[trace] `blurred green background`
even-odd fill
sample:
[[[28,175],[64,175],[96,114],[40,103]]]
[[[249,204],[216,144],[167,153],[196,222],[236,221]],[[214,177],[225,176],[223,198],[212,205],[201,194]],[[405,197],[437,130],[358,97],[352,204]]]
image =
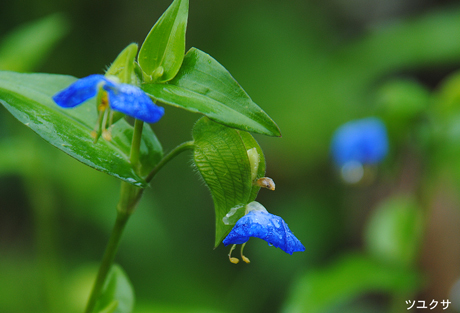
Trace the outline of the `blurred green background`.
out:
[[[290,256],[258,239],[250,240],[244,251],[253,263],[233,265],[227,259],[228,249],[221,246],[213,251],[214,215],[211,196],[192,168],[191,154],[180,155],[158,174],[128,225],[116,259],[131,279],[136,295],[136,313],[180,312],[407,312],[406,300],[453,301],[458,293],[453,287],[460,274],[459,222],[460,134],[458,128],[460,101],[460,79],[453,74],[460,68],[460,6],[457,1],[403,0],[217,1],[191,0],[186,46],[204,50],[224,65],[255,101],[276,121],[283,135],[280,139],[255,135],[264,150],[267,162],[267,175],[276,181],[276,192],[261,190],[258,199],[271,213],[282,216],[307,250]],[[0,108],[0,313],[57,312],[81,312],[114,221],[119,189],[118,180],[88,168],[53,148]],[[25,0],[0,2],[0,69],[68,74],[80,77],[102,72],[130,42],[141,43],[156,20],[171,2],[167,0],[153,1]],[[392,144],[390,157],[377,169],[369,169],[373,178],[351,187],[343,183],[329,156],[330,139],[336,127],[350,119],[379,114],[387,123]],[[164,118],[152,126],[166,151],[191,138],[191,127],[200,116],[167,106]]]

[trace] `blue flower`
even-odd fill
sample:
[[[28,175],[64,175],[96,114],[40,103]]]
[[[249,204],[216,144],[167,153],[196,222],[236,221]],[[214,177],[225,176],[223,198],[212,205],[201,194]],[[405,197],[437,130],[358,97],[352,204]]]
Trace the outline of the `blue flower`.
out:
[[[104,111],[108,105],[112,109],[148,123],[155,123],[164,115],[164,108],[155,105],[148,95],[144,93],[141,89],[135,86],[127,84],[119,83],[102,75],[94,74],[78,80],[65,89],[59,92],[53,96],[53,100],[60,106],[66,108],[71,108],[76,106],[97,95],[101,88],[107,93],[106,100],[102,96],[102,103],[98,104],[100,111]]]
[[[290,230],[288,226],[282,218],[278,216],[269,213],[265,210],[253,210],[248,213],[238,220],[232,230],[223,241],[224,246],[232,244],[243,244],[247,242],[250,237],[256,237],[264,240],[268,242],[268,244],[281,249],[285,252],[292,255],[293,252],[298,252],[305,251],[305,247],[301,243]]]
[[[387,132],[385,125],[380,119],[372,117],[351,121],[339,127],[335,132],[333,136],[331,148],[332,156],[336,164],[341,167],[350,162],[356,162],[364,165],[369,164],[375,164],[380,162],[385,158],[388,153],[389,146]]]

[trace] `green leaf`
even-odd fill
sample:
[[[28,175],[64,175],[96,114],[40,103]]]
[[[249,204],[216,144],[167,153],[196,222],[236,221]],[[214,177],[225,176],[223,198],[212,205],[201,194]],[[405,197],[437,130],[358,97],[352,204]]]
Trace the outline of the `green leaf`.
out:
[[[115,300],[113,301],[107,305],[108,306],[98,312],[99,313],[114,313],[115,311],[118,307],[119,302]]]
[[[194,161],[196,166],[210,190],[214,203],[216,219],[216,230],[215,245],[216,247],[232,228],[234,223],[224,223],[224,218],[231,210],[232,216],[232,221],[235,221],[244,215],[244,206],[255,199],[260,188],[257,186],[253,186],[253,181],[251,177],[251,170],[247,150],[254,148],[260,153],[260,163],[256,179],[264,176],[265,170],[265,162],[263,154],[259,146],[250,134],[215,123],[206,118],[202,118],[195,125],[193,131],[193,137],[195,142],[194,157]]]
[[[0,70],[21,71],[30,71],[37,67],[49,52],[55,45],[68,31],[68,26],[67,22],[62,15],[54,14],[20,27],[15,30],[2,40],[0,44]]]
[[[112,141],[100,140],[95,144],[90,134],[96,124],[97,114],[95,99],[73,109],[64,109],[57,106],[50,97],[57,92],[65,88],[77,79],[70,76],[46,74],[22,74],[11,72],[0,72],[0,103],[21,122],[30,128],[49,143],[85,164],[91,167],[137,186],[145,186],[146,182],[141,176],[146,175],[162,159],[162,148],[150,127],[145,124],[142,138],[140,159],[143,165],[139,176],[129,162],[129,157],[133,128],[124,120],[119,121],[112,127]]]
[[[398,267],[393,267],[385,265],[371,258],[361,254],[350,254],[341,258],[334,263],[324,268],[311,271],[302,276],[294,287],[290,295],[283,311],[285,313],[314,313],[327,312],[339,305],[344,304],[367,292],[372,293],[378,292],[391,293],[408,293],[416,291],[420,286],[422,282],[421,276],[418,272]]]
[[[246,131],[272,136],[280,136],[280,131],[274,122],[258,105],[254,103],[248,95],[224,67],[209,55],[193,47],[186,54],[181,68],[176,77],[166,84],[157,84],[149,83],[142,86],[143,90],[156,99],[164,103],[185,109],[189,111],[202,114],[219,123]]]
[[[131,284],[126,274],[119,265],[115,264],[111,269],[101,294],[95,306],[95,312],[102,313],[128,313],[132,312],[134,305],[134,292]]]
[[[422,210],[413,198],[405,196],[393,197],[380,204],[373,213],[366,228],[365,236],[367,247],[372,255],[381,260],[394,264],[408,267],[413,265],[417,258],[421,243],[423,232]]]
[[[138,62],[144,73],[148,76],[145,80],[150,80],[156,82],[165,82],[171,80],[178,72],[183,60],[185,51],[185,38],[188,15],[189,0],[175,0],[163,14],[153,27],[147,36],[139,52]]]
[[[447,77],[442,83],[436,93],[437,97],[435,98],[436,102],[433,108],[438,115],[442,118],[448,118],[460,110],[460,71],[457,71]]]

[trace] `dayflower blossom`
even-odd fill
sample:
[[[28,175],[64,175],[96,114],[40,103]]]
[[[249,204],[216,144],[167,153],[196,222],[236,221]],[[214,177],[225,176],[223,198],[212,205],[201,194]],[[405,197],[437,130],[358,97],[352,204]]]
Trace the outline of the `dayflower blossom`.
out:
[[[106,124],[111,125],[112,110],[117,111],[148,123],[155,123],[164,115],[164,108],[155,105],[148,95],[144,93],[141,89],[133,85],[116,82],[116,77],[108,77],[98,74],[94,74],[78,80],[52,97],[55,102],[60,106],[66,108],[72,108],[80,104],[93,97],[98,96],[99,124],[102,122],[102,131],[106,130]]]
[[[231,263],[237,263],[238,259],[231,257],[231,253],[235,247],[236,244],[243,244],[241,251],[242,259],[249,264],[249,260],[244,256],[242,252],[244,245],[249,239],[251,237],[256,237],[264,240],[268,242],[268,244],[281,249],[285,252],[292,255],[293,252],[300,252],[305,251],[305,248],[299,240],[294,235],[290,230],[288,226],[281,217],[268,213],[266,209],[259,203],[255,201],[248,204],[246,207],[247,214],[238,220],[233,228],[223,241],[224,246],[232,244],[234,245],[231,250],[229,255]]]
[[[357,162],[364,165],[369,165],[381,162],[387,155],[389,147],[387,132],[385,125],[380,119],[373,117],[351,121],[339,127],[335,132],[333,136],[331,147],[332,156],[337,166],[341,167],[350,162]]]

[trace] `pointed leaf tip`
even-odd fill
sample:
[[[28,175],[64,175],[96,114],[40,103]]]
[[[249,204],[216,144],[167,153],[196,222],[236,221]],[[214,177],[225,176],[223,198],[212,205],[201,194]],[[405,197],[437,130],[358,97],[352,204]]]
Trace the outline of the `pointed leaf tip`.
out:
[[[157,84],[149,83],[142,86],[143,90],[157,100],[167,104],[182,108],[195,113],[200,113],[221,124],[246,131],[271,136],[281,136],[280,130],[274,121],[254,102],[226,69],[210,55],[193,47],[186,53],[182,66],[174,79],[167,84]]]

